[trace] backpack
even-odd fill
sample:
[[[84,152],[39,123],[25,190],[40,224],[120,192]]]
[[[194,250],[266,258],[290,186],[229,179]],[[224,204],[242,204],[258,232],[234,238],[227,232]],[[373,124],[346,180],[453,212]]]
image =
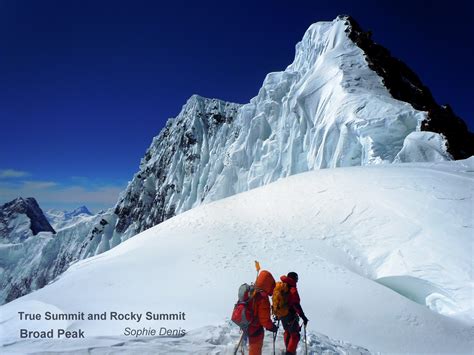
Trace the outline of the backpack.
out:
[[[275,316],[280,319],[288,315],[289,312],[288,299],[290,289],[287,283],[281,282],[277,282],[274,289],[272,299],[272,311]]]
[[[234,307],[232,314],[231,320],[241,328],[245,333],[249,326],[254,320],[254,314],[253,310],[251,306],[253,304],[252,300],[255,293],[255,289],[254,285],[250,285],[245,283],[239,287],[238,294],[238,300]]]

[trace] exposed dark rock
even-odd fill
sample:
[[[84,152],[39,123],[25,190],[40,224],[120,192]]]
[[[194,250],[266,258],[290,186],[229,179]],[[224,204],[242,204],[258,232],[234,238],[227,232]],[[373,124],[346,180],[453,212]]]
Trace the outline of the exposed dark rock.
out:
[[[100,224],[103,226],[107,225],[108,223],[105,219],[101,219]]]
[[[124,233],[133,223],[134,234],[154,226],[174,216],[178,207],[174,200],[183,192],[179,176],[187,180],[191,181],[208,153],[202,154],[207,150],[206,142],[209,138],[228,128],[236,116],[240,105],[221,101],[216,99],[207,99],[193,95],[184,106],[177,118],[168,120],[165,127],[153,141],[142,160],[140,169],[117,204],[114,213],[118,216],[115,230],[119,233]],[[170,171],[174,161],[178,171]],[[183,157],[180,161],[176,161],[176,156]]]
[[[398,100],[410,103],[415,109],[428,112],[428,118],[422,123],[421,130],[439,133],[444,135],[448,142],[448,152],[456,159],[464,159],[474,155],[474,134],[469,131],[464,121],[456,115],[448,105],[442,106],[437,104],[430,91],[421,81],[419,77],[402,61],[392,56],[388,50],[372,40],[370,31],[364,31],[356,21],[350,16],[344,16],[350,26],[348,36],[354,43],[364,51],[369,67],[382,77],[384,84],[394,98]]]
[[[8,227],[8,222],[19,215],[22,214],[26,215],[30,221],[30,229],[33,235],[36,235],[41,232],[49,232],[56,233],[52,226],[51,226],[37,202],[34,198],[25,198],[20,197],[16,199],[6,203],[0,207],[0,237],[9,238],[11,230]],[[22,236],[20,239],[26,238],[28,236]]]

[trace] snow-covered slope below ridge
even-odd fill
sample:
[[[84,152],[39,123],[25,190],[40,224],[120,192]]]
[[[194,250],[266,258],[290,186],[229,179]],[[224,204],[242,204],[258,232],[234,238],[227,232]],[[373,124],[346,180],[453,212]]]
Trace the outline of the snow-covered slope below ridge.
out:
[[[124,344],[133,345],[134,340],[121,335],[126,327],[179,327],[192,331],[182,339],[169,340],[157,337],[139,339],[138,343],[150,352],[170,353],[188,344],[188,352],[209,353],[219,350],[226,353],[236,339],[227,336],[228,328],[224,321],[229,317],[240,284],[255,279],[253,260],[257,260],[277,277],[291,270],[300,273],[299,288],[304,309],[310,320],[309,327],[311,337],[317,332],[378,352],[389,353],[470,353],[474,344],[472,296],[472,201],[474,189],[474,158],[465,161],[331,169],[319,170],[293,176],[263,187],[193,209],[146,231],[105,253],[74,264],[54,283],[1,307],[0,316],[3,350],[56,351],[102,348],[111,352]],[[107,311],[130,312],[186,312],[187,320],[172,322],[81,321],[73,322],[28,322],[28,327],[43,329],[62,327],[85,330],[87,339],[83,341],[18,341],[18,329],[27,325],[16,317],[19,310],[34,312],[100,312]],[[222,330],[203,330],[207,337],[193,338],[200,327],[217,326]]]

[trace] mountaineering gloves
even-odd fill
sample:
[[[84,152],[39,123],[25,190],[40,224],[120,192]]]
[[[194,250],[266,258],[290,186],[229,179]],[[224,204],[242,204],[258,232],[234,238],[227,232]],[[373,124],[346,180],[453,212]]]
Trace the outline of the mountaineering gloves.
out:
[[[268,329],[270,332],[275,333],[278,331],[279,327],[275,324],[273,322],[273,327],[270,329]]]

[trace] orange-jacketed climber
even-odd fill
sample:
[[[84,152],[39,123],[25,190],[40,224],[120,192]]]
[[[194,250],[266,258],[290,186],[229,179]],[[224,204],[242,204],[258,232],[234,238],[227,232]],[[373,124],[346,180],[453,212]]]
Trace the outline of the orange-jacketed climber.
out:
[[[271,319],[271,308],[269,298],[272,294],[275,286],[275,281],[270,271],[262,270],[257,279],[255,284],[256,292],[252,300],[252,305],[255,318],[248,330],[249,342],[249,355],[261,355],[262,351],[264,335],[264,328],[272,332],[277,332],[277,327],[273,323]]]

